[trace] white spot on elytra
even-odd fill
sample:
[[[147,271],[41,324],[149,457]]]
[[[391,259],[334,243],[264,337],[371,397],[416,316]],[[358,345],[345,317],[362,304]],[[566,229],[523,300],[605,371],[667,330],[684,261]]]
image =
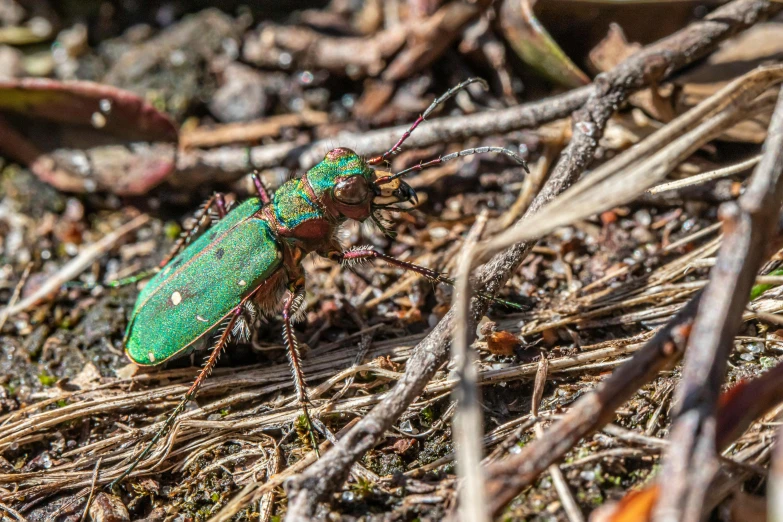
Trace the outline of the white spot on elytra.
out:
[[[149,352],[148,355],[148,357],[151,362],[155,362],[156,360],[155,356],[153,352]]]
[[[199,321],[204,322],[208,322],[208,320],[199,315],[196,315],[196,319]]]
[[[239,286],[240,286],[244,287],[247,284],[245,280],[241,280],[238,282]]]
[[[171,296],[171,300],[174,306],[178,305],[181,302],[182,298],[181,294],[177,291],[175,291]]]

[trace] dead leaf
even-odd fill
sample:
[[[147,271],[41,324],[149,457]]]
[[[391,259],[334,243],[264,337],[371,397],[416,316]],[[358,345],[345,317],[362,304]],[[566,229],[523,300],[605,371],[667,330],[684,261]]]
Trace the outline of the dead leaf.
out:
[[[720,396],[718,408],[716,432],[716,446],[721,450],[726,447],[744,432],[750,424],[778,405],[783,401],[783,389],[780,385],[781,376],[783,376],[783,363],[775,366],[754,379],[747,379],[740,381]]]
[[[632,44],[628,42],[622,29],[618,24],[612,22],[606,37],[589,52],[589,59],[591,64],[597,72],[604,72],[612,69],[635,52],[643,47],[637,43]]]
[[[533,12],[534,0],[507,0],[502,3],[498,19],[505,38],[509,44],[523,61],[535,69],[542,76],[558,84],[573,88],[588,84],[591,80],[570,59],[557,44],[538,20]]]
[[[632,491],[627,494],[617,503],[612,506],[607,506],[607,509],[597,510],[591,517],[591,522],[645,522],[651,519],[653,509],[658,498],[659,490],[658,486],[652,486],[639,491]]]
[[[28,163],[29,167],[39,178],[63,191],[76,192],[108,192],[119,195],[140,195],[162,182],[175,168],[176,148],[173,144],[140,142],[128,145],[110,145],[84,149],[58,149],[48,153],[41,153],[32,161]]]
[[[629,43],[620,25],[611,23],[606,37],[590,51],[589,56],[590,63],[599,72],[605,72],[615,67],[637,51],[643,47],[637,43]],[[670,87],[661,90],[658,85],[633,94],[629,100],[631,104],[637,106],[659,121],[666,122],[671,121],[676,116],[670,99],[672,91]]]
[[[416,440],[411,438],[401,438],[396,440],[392,447],[393,451],[398,454],[401,455],[408,451],[412,447],[416,444]]]
[[[496,355],[503,355],[508,356],[514,354],[514,350],[520,346],[520,342],[517,336],[509,332],[500,330],[502,331],[491,332],[487,337],[487,347],[490,352]]]
[[[92,520],[96,522],[123,522],[130,521],[129,513],[126,507],[118,496],[106,493],[102,491],[97,493],[89,509],[89,514]]]
[[[376,358],[373,362],[378,365],[379,368],[386,370],[397,372],[400,370],[400,365],[391,360],[390,356],[382,356]]]
[[[542,333],[542,337],[545,344],[550,347],[555,345],[559,341],[559,337],[555,329],[547,328]]]
[[[715,52],[697,66],[678,76],[674,82],[681,87],[681,93],[676,101],[676,110],[680,113],[697,104],[716,92],[734,79],[752,70],[760,65],[770,63],[780,63],[783,59],[783,22],[776,21],[757,24],[734,38],[728,40]],[[722,135],[720,139],[759,144],[764,141],[769,123],[769,115],[764,115],[740,123]]]
[[[135,376],[140,373],[141,367],[133,363],[128,364],[115,370],[115,375],[120,379],[129,379]]]
[[[90,126],[127,139],[154,141],[177,141],[177,128],[171,119],[134,93],[111,86],[88,81],[70,81],[64,82],[42,78],[0,79],[0,111],[11,112],[27,117],[44,119],[62,123]]]
[[[174,170],[176,150],[174,145],[160,142],[176,142],[178,131],[170,118],[133,93],[109,86],[90,82],[62,82],[46,79],[25,79],[0,80],[0,111],[9,114],[9,119],[0,118],[0,153],[29,167],[39,178],[63,191],[72,192],[104,191],[120,195],[136,195],[144,193],[167,177]],[[48,147],[44,149],[41,140],[31,141],[25,136],[24,129],[29,126],[34,132],[37,118],[61,124],[47,130]],[[117,145],[105,145],[116,136]],[[75,127],[77,132],[67,133],[68,127]],[[126,140],[138,140],[142,143],[128,144]],[[24,117],[10,119],[13,114]],[[144,142],[158,142],[150,146]]]

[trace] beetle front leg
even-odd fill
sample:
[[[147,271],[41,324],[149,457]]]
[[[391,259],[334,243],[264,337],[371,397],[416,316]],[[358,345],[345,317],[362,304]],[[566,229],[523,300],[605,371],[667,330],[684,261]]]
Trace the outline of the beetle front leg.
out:
[[[326,256],[346,266],[355,263],[373,259],[379,259],[389,264],[420,275],[435,283],[442,283],[453,287],[455,283],[453,279],[441,273],[426,267],[398,259],[378,251],[371,247],[356,247],[345,252],[335,251],[329,252]],[[512,302],[504,300],[483,292],[477,292],[476,296],[519,310],[524,311],[524,307]]]
[[[390,264],[421,275],[431,281],[451,285],[453,286],[454,281],[443,274],[424,266],[418,265],[401,260],[377,251],[371,247],[357,247],[344,252],[333,252],[328,255],[329,258],[339,262],[345,266],[349,266],[355,263],[373,259],[377,259],[382,260]]]

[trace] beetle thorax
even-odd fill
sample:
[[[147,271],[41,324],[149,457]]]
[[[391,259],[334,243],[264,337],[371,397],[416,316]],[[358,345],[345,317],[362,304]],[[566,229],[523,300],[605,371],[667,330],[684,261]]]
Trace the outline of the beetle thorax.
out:
[[[283,184],[275,193],[272,205],[265,210],[276,231],[279,236],[300,241],[307,250],[317,250],[331,241],[338,227],[347,219],[363,221],[371,216],[373,195],[370,187],[375,176],[374,171],[355,153],[347,149],[334,149],[328,153],[322,161],[311,169],[300,179],[292,179]]]
[[[307,250],[316,249],[324,239],[331,238],[340,222],[325,213],[309,186],[306,178],[289,180],[280,187],[275,193],[272,204],[264,209],[278,236],[294,240],[299,240],[304,246],[313,245]]]

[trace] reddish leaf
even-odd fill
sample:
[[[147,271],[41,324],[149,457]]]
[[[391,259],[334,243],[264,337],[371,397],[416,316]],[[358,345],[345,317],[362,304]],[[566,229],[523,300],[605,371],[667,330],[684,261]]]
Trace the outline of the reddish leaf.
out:
[[[62,123],[79,124],[99,127],[113,134],[132,139],[139,139],[149,141],[177,141],[177,128],[169,117],[135,94],[115,87],[86,81],[74,81],[64,82],[40,78],[15,79],[0,80],[0,111],[8,111],[30,117],[41,118]]]
[[[58,82],[51,79],[25,79],[0,81],[0,111],[26,116],[20,126],[29,118],[41,118],[65,125],[90,126],[89,133],[81,129],[77,134],[84,146],[47,151],[14,127],[11,122],[0,117],[0,154],[28,166],[39,178],[61,190],[71,192],[105,191],[120,195],[135,195],[144,193],[167,177],[175,168],[175,145],[166,143],[124,145],[127,140],[150,142],[176,142],[177,130],[171,119],[134,94],[114,87],[88,82]],[[118,145],[106,145],[105,133],[118,136]],[[66,135],[53,130],[46,141]]]
[[[129,146],[119,145],[109,145],[80,150],[60,149],[39,156],[28,166],[41,179],[60,189],[75,192],[92,192],[96,191],[109,192],[119,195],[136,195],[143,194],[164,180],[175,168],[176,147],[172,144],[162,143],[136,143]]]
[[[556,330],[552,328],[546,328],[542,333],[542,337],[545,344],[550,347],[554,346],[559,340],[559,337]]]
[[[720,450],[726,447],[738,437],[757,419],[783,401],[783,362],[754,379],[741,381],[726,392],[721,395],[718,410],[716,436],[716,444]]]
[[[400,438],[393,444],[392,449],[395,453],[399,454],[403,454],[407,451],[413,446],[415,445],[416,441],[415,439]]]

